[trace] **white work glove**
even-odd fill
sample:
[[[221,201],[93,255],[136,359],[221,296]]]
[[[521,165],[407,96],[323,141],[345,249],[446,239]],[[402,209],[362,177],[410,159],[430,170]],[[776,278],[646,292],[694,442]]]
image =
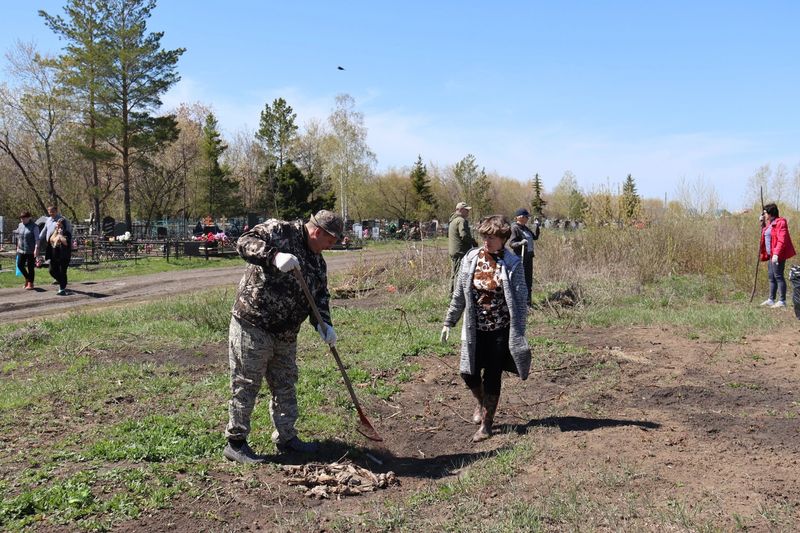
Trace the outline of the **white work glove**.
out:
[[[534,219],[534,224],[535,226],[539,226],[540,224],[540,220],[537,218]]]
[[[275,256],[273,263],[277,268],[283,272],[288,272],[294,269],[299,267],[299,262],[297,258],[293,255],[288,253],[278,252]]]
[[[332,326],[324,322],[317,325],[317,330],[320,336],[325,343],[332,347],[335,346],[337,340],[337,336]]]
[[[450,328],[449,326],[443,326],[443,327],[441,331],[440,340],[442,344],[446,343],[449,340]]]
[[[779,260],[778,256],[775,254],[773,254],[771,260],[772,258],[772,263],[776,265],[778,264]]]

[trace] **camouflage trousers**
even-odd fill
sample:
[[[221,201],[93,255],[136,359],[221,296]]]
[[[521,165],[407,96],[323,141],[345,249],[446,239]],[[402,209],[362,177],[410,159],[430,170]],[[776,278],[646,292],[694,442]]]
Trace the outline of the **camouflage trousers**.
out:
[[[232,317],[229,329],[229,358],[231,374],[231,399],[229,403],[229,420],[225,433],[226,438],[236,440],[246,440],[251,430],[250,424],[251,416],[263,379],[266,379],[271,395],[269,407],[275,430],[272,434],[272,442],[281,443],[286,442],[296,435],[295,424],[298,417],[298,411],[295,386],[298,378],[298,371],[296,363],[296,341],[288,342],[280,340],[271,334]]]

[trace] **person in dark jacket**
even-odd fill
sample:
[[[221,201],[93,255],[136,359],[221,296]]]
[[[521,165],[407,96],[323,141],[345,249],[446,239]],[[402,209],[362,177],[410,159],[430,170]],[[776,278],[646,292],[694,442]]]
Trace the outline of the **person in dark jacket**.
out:
[[[58,282],[59,288],[57,295],[62,296],[66,296],[70,294],[66,289],[68,281],[67,276],[67,272],[71,258],[72,246],[72,234],[67,228],[66,220],[62,218],[56,221],[54,230],[48,240],[48,247],[47,254],[50,259],[49,274]]]
[[[775,308],[786,308],[786,293],[787,289],[784,274],[785,264],[787,260],[795,255],[795,250],[790,236],[786,219],[780,216],[777,204],[771,203],[765,206],[761,217],[762,229],[759,251],[759,260],[768,262],[768,276],[770,288],[769,298],[760,305]]]
[[[30,290],[34,289],[35,271],[35,266],[36,258],[39,254],[39,227],[33,222],[31,212],[25,211],[20,216],[21,221],[17,229],[17,242],[16,257],[17,267],[25,278],[25,282],[24,289]]]
[[[450,291],[452,295],[455,279],[457,278],[463,256],[471,249],[477,246],[477,243],[472,236],[468,219],[469,213],[472,208],[464,202],[458,202],[454,212],[449,219],[448,232],[448,251],[452,264],[452,270],[450,284]]]
[[[45,260],[51,260],[50,253],[53,249],[49,244],[50,239],[56,229],[58,221],[63,221],[63,231],[72,235],[72,226],[69,220],[61,214],[57,205],[53,204],[47,207],[48,216],[40,233],[41,247],[45,249]],[[54,278],[53,284],[60,285],[60,279]],[[50,269],[51,275],[53,271]]]
[[[250,419],[262,381],[266,380],[271,393],[270,412],[275,429],[271,437],[279,451],[313,453],[318,445],[300,440],[295,429],[298,412],[296,389],[298,374],[296,359],[297,336],[303,322],[308,318],[326,344],[335,345],[337,337],[330,318],[326,263],[321,254],[341,238],[344,227],[342,218],[330,211],[322,210],[311,216],[308,222],[270,219],[242,234],[237,241],[238,253],[248,264],[237,290],[229,331],[229,356],[231,383],[231,398],[229,404],[229,420],[225,433],[228,442],[222,455],[229,460],[242,463],[263,462],[264,458],[253,451],[246,442],[251,429]],[[292,271],[300,268],[324,323],[316,323],[306,298]]]
[[[534,221],[533,230],[529,229],[527,225],[530,217],[529,211],[524,208],[519,208],[515,214],[515,221],[511,227],[511,236],[508,242],[508,247],[518,256],[522,258],[524,268],[528,299],[528,303],[530,306],[533,278],[534,241],[539,239],[540,232],[540,225],[538,217]]]

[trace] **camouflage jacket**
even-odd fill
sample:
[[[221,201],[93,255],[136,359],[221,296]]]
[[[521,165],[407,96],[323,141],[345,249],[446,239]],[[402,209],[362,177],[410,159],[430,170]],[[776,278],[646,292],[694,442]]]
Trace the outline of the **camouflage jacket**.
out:
[[[283,273],[272,262],[278,252],[289,253],[297,257],[304,277],[324,322],[331,324],[329,305],[330,296],[327,287],[327,267],[322,255],[313,253],[307,245],[308,233],[302,221],[298,220],[291,222],[271,219],[242,234],[237,241],[238,254],[249,264],[239,284],[232,312],[235,317],[252,325],[279,336],[286,341],[294,340],[304,320],[309,317],[313,327],[317,325],[302,289],[291,272]]]

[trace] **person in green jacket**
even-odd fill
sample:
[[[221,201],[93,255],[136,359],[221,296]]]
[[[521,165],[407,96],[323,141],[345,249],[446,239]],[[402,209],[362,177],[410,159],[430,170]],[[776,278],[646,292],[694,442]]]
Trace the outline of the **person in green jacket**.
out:
[[[448,232],[449,241],[448,250],[452,263],[452,270],[450,284],[450,293],[452,294],[456,277],[457,278],[462,259],[469,250],[478,245],[472,236],[468,220],[469,214],[471,207],[464,202],[458,202],[456,206],[455,211],[451,216],[449,221]]]

